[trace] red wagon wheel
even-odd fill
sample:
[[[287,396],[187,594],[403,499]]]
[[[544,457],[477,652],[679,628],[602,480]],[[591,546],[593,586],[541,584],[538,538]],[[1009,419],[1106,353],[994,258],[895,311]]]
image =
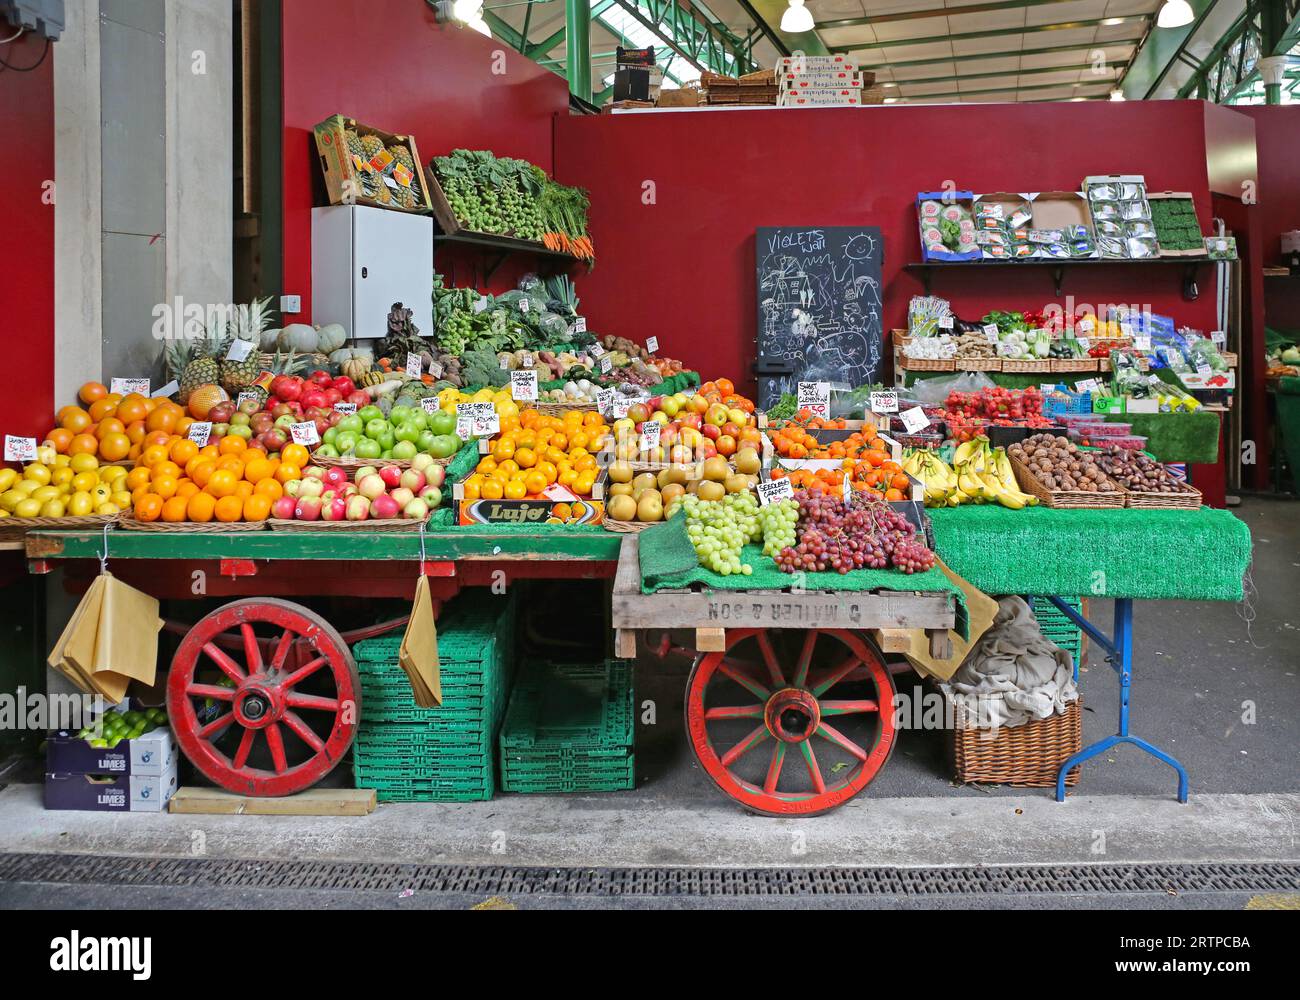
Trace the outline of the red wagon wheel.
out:
[[[875,645],[861,634],[843,630],[737,630],[729,632],[727,650],[703,656],[691,673],[686,696],[686,722],[693,749],[704,770],[723,792],[753,812],[772,816],[813,815],[833,809],[862,791],[889,758],[894,743],[893,682]]]
[[[360,715],[360,689],[355,663],[346,643],[326,621],[308,609],[286,601],[264,598],[232,602],[204,618],[188,632],[174,657],[168,683],[168,711],[181,749],[205,777],[231,792],[262,797],[288,796],[313,786],[339,763],[351,744]],[[226,635],[236,638],[236,651],[227,653]]]

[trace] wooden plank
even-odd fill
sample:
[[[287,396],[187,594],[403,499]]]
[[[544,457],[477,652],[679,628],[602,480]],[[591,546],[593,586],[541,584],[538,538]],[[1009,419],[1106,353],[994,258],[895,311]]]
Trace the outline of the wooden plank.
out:
[[[722,628],[697,628],[695,632],[695,648],[701,652],[723,652],[726,648],[726,630]]]
[[[903,653],[909,651],[911,647],[911,633],[904,629],[887,628],[870,630],[872,637],[883,653]]]
[[[615,653],[619,658],[628,659],[634,659],[637,653],[636,631],[619,629],[615,631]]]
[[[169,804],[170,813],[210,815],[327,816],[364,816],[374,812],[377,802],[375,789],[311,789],[292,796],[273,798],[241,796],[218,789],[201,787],[184,787],[177,790]]]
[[[617,568],[613,588],[614,595],[632,595],[639,594],[641,589],[638,540],[635,534],[628,534],[623,537],[620,547]]]
[[[948,630],[935,629],[928,632],[930,643],[930,655],[934,658],[940,660],[946,660],[951,658],[953,654],[953,644]]]
[[[710,628],[806,628],[811,627],[859,629],[885,628],[906,629],[948,629],[955,625],[955,604],[951,593],[858,592],[793,594],[773,591],[711,591],[681,594],[613,594],[611,620],[615,628],[635,629]]]

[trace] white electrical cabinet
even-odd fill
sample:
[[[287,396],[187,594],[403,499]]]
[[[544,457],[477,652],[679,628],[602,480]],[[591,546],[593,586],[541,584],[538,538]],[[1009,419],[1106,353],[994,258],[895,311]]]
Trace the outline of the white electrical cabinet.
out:
[[[312,209],[312,321],[317,325],[340,323],[354,339],[375,339],[387,336],[387,318],[393,305],[399,302],[413,311],[415,324],[424,337],[433,335],[433,290],[434,218],[364,206],[334,206]]]

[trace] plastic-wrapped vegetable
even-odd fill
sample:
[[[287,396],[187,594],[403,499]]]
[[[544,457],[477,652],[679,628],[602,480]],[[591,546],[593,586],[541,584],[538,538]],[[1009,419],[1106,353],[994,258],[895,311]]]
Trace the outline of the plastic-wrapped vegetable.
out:
[[[1135,355],[1126,349],[1112,349],[1109,356],[1112,373],[1112,381],[1116,396],[1130,396],[1136,398],[1147,398],[1151,392],[1151,386],[1141,369]]]
[[[522,277],[517,284],[517,290],[533,297],[542,297],[545,293],[544,284],[541,278],[537,274],[529,272]]]

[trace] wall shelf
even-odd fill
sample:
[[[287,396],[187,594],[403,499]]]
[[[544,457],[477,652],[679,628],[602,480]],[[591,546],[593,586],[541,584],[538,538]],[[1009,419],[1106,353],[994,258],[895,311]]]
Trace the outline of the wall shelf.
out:
[[[998,269],[1010,271],[1018,269],[1050,270],[1057,296],[1061,296],[1063,283],[1067,271],[1078,269],[1109,267],[1125,268],[1130,267],[1170,266],[1182,268],[1183,295],[1189,302],[1198,298],[1197,269],[1215,263],[1208,258],[1185,258],[1163,257],[1142,260],[1100,259],[1006,261],[998,260],[977,260],[971,261],[910,263],[904,269],[920,276],[926,291],[930,295],[935,273],[976,269]]]
[[[578,263],[579,259],[568,253],[548,249],[543,244],[508,236],[478,233],[462,230],[452,234],[438,234],[434,236],[436,246],[448,245],[469,247],[479,251],[492,261],[485,271],[484,280],[489,279],[507,258],[514,254],[527,254],[563,267]]]

